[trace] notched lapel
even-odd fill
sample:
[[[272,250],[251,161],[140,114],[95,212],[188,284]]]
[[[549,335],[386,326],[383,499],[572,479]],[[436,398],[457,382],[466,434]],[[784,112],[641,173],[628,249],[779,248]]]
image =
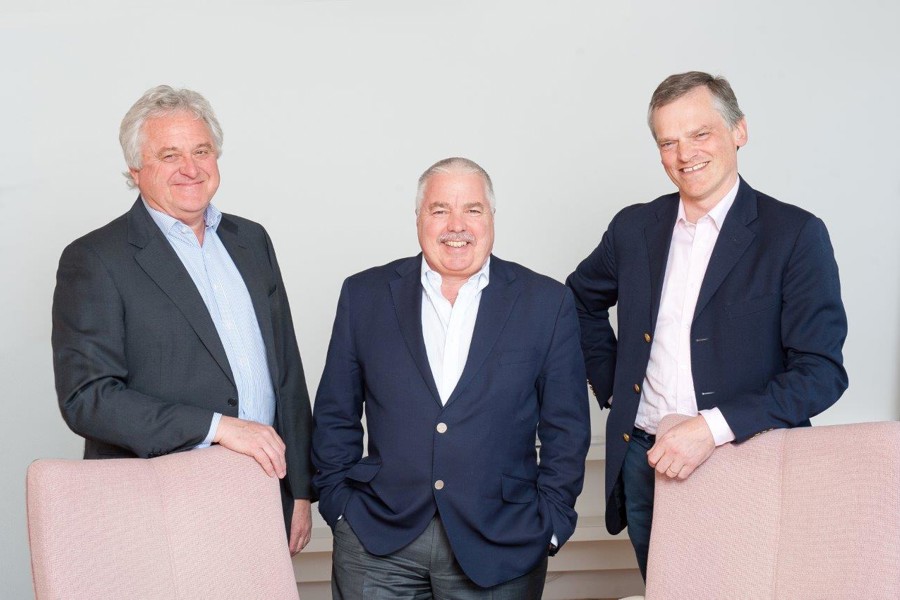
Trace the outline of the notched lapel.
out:
[[[223,346],[205,304],[193,281],[177,255],[146,211],[139,199],[129,214],[128,222],[130,243],[141,248],[135,254],[135,260],[145,272],[171,300],[181,312],[230,381],[234,384],[234,378]]]
[[[271,311],[269,303],[269,289],[266,278],[260,275],[270,268],[267,264],[260,264],[253,250],[240,234],[238,225],[224,216],[216,232],[236,266],[247,288],[262,336],[264,344],[271,377],[277,390],[277,383],[280,379],[277,369],[277,362],[275,354],[275,343]]]
[[[391,281],[390,285],[393,302],[400,330],[410,353],[423,379],[426,383],[436,402],[441,405],[440,398],[428,360],[423,335],[421,314],[422,290],[421,285],[420,270],[416,267],[421,265],[421,254],[418,257],[403,263],[397,270],[399,277]]]
[[[735,201],[725,219],[712,253],[699,293],[694,315],[694,320],[701,313],[725,279],[754,240],[755,234],[746,226],[757,218],[757,204],[755,192],[741,179],[740,187]]]
[[[655,327],[661,301],[661,297],[669,251],[675,223],[678,213],[678,196],[676,193],[673,200],[668,202],[656,212],[656,221],[649,224],[644,228],[645,241],[648,254],[651,292],[650,312],[651,332]]]
[[[447,401],[447,407],[462,393],[480,369],[498,340],[507,322],[521,291],[521,284],[508,266],[492,255],[490,283],[483,290],[469,351],[464,369],[456,386]]]

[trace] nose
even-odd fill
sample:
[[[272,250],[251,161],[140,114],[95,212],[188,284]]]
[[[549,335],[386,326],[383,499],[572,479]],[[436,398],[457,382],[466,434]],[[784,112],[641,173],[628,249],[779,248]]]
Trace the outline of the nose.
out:
[[[196,177],[198,173],[198,169],[193,155],[189,154],[184,154],[179,170],[185,176],[192,178]]]
[[[451,210],[449,216],[447,223],[447,227],[449,231],[458,232],[463,231],[466,229],[464,216],[461,211]]]
[[[686,140],[678,144],[678,160],[683,163],[688,163],[696,156],[697,152],[694,143],[690,140]]]

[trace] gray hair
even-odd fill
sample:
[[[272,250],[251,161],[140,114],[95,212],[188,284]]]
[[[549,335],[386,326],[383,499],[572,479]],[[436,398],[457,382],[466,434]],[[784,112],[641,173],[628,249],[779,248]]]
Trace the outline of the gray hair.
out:
[[[734,128],[744,117],[730,83],[722,76],[713,76],[705,72],[691,71],[669,76],[657,87],[652,96],[649,106],[647,118],[651,133],[656,137],[652,121],[653,115],[656,110],[677,100],[698,87],[706,87],[712,95],[716,110],[720,113],[730,129]]]
[[[120,128],[119,139],[128,169],[141,170],[142,164],[143,126],[148,119],[184,112],[193,114],[196,119],[201,120],[206,124],[213,138],[216,155],[222,155],[223,133],[210,104],[201,94],[188,89],[176,89],[166,85],[159,85],[145,92],[129,110],[123,119]],[[130,171],[124,173],[129,188],[135,188],[136,186]]]
[[[470,159],[459,157],[451,157],[440,160],[431,166],[419,177],[416,197],[415,208],[416,215],[419,214],[424,197],[428,181],[433,175],[452,173],[477,174],[484,180],[485,195],[489,202],[491,212],[495,212],[495,199],[492,181],[488,173],[479,165]]]

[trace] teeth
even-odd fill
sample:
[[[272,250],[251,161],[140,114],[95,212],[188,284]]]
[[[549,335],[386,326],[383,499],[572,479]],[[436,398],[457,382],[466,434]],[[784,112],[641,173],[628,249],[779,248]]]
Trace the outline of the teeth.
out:
[[[695,165],[695,166],[682,169],[684,173],[685,172],[693,172],[701,169],[705,167],[708,163],[709,162],[706,162]]]
[[[460,248],[466,245],[466,242],[462,241],[447,241],[446,244],[454,248]]]

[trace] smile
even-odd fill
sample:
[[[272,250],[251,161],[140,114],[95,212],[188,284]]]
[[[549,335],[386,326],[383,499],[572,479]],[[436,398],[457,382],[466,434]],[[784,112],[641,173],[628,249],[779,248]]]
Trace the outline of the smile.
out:
[[[463,241],[446,241],[445,244],[453,248],[461,248],[467,245],[467,242]]]
[[[701,170],[707,166],[709,163],[708,161],[706,162],[700,163],[691,167],[687,167],[680,170],[685,173],[689,173]]]

